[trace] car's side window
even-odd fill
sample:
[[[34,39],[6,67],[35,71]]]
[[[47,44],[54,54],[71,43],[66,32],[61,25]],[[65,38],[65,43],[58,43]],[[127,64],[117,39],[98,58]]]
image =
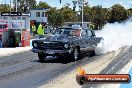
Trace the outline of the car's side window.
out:
[[[92,32],[89,30],[87,30],[88,37],[92,36]]]

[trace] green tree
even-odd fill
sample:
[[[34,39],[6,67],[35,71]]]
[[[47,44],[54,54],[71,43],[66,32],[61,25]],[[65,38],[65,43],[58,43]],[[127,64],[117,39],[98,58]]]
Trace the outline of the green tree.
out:
[[[128,17],[132,17],[132,8],[130,8],[128,9],[127,10]]]
[[[110,14],[110,18],[109,22],[111,23],[116,22],[121,22],[127,19],[128,18],[127,11],[124,7],[119,4],[116,4],[112,6],[111,9]]]
[[[88,21],[92,22],[93,25],[94,23],[94,29],[101,29],[105,22],[105,19],[103,15],[103,10],[102,6],[94,6],[91,8],[88,7],[83,10],[86,10],[86,13],[85,11],[84,17],[88,17],[87,18],[89,20],[85,20]],[[85,15],[86,15],[87,16],[85,16]],[[86,18],[85,18],[85,19],[86,19]]]
[[[76,5],[77,5],[79,9],[78,14],[79,12],[78,17],[78,21],[82,21],[82,2],[83,2],[83,10],[84,16],[83,14],[84,20],[83,21],[87,21],[90,20],[89,17],[93,16],[89,14],[91,14],[90,10],[91,8],[89,6],[88,1],[82,0],[78,0]]]
[[[110,9],[108,8],[102,8],[102,14],[104,21],[104,23],[107,23],[109,21],[110,17]]]
[[[36,8],[50,8],[50,6],[45,2],[40,1],[38,5],[37,4]]]
[[[61,8],[60,11],[66,23],[67,22],[73,22],[77,21],[76,13],[77,15],[77,13],[67,6],[65,6]]]
[[[56,27],[62,26],[64,23],[64,19],[62,15],[59,10],[58,10],[55,8],[50,8],[50,10],[48,12],[48,21],[51,26]]]
[[[102,8],[102,6],[94,6],[93,10],[94,8],[93,17],[92,23],[93,22],[95,26],[95,29],[101,29],[105,24],[106,23],[108,22],[109,16],[109,9],[105,8]]]
[[[92,22],[93,18],[93,15],[90,7],[88,6],[84,6],[84,12],[83,10],[84,14],[84,21],[87,22]]]
[[[10,6],[7,4],[0,4],[0,12],[6,12],[10,11]]]

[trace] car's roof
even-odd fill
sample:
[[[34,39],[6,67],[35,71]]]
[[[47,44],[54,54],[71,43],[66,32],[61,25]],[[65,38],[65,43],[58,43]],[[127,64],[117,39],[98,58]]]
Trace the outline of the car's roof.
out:
[[[87,28],[75,27],[60,27],[57,29],[73,29],[74,31],[74,29],[87,30],[93,30],[89,28]]]
[[[60,27],[57,29],[83,29],[80,27]]]
[[[60,27],[57,29],[61,29],[65,28],[66,29],[70,29],[71,28],[72,30],[72,27]]]

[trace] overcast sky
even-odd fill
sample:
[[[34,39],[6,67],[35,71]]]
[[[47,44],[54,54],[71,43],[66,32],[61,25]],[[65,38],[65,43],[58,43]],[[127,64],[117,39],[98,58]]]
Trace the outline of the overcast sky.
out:
[[[119,3],[120,4],[126,8],[128,8],[132,7],[132,0],[85,0],[89,2],[90,6],[102,5],[104,7],[108,8],[115,4]],[[72,7],[72,1],[74,0],[62,0],[62,3],[60,4],[59,0],[36,0],[37,2],[42,1],[46,2],[51,6],[55,7],[60,8],[67,3],[70,3],[70,7]],[[4,4],[4,3],[8,4],[10,0],[4,0],[0,0],[0,3]],[[11,0],[12,1],[14,0]]]

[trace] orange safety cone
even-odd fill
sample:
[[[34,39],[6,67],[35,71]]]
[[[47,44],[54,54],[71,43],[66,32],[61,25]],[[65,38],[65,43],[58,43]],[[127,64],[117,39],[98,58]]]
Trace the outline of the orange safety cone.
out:
[[[78,74],[79,75],[85,75],[86,74],[85,70],[81,67],[79,67],[77,68]]]

